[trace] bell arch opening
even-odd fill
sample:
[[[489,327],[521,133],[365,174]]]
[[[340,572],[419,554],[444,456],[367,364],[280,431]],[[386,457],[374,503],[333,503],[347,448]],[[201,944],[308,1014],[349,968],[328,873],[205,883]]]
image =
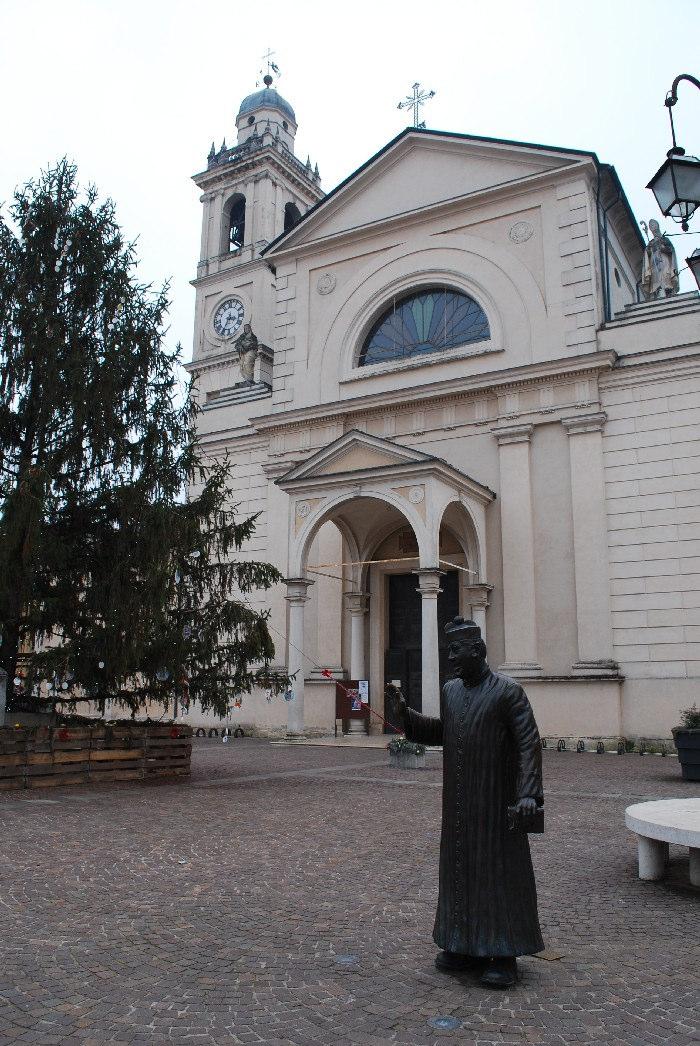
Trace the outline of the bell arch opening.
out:
[[[235,193],[225,203],[222,216],[221,255],[241,250],[245,242],[246,220],[246,197],[241,193]]]
[[[285,205],[284,214],[284,220],[283,231],[286,233],[301,220],[302,215],[300,209],[295,203],[290,201]]]

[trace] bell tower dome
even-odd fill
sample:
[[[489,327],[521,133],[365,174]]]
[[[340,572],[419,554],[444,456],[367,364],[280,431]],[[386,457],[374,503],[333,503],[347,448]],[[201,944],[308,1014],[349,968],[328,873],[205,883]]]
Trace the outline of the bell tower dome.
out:
[[[294,149],[294,140],[297,128],[295,113],[292,107],[272,86],[273,79],[269,74],[264,77],[265,87],[245,97],[241,103],[236,122],[238,134],[238,145],[242,144],[252,136],[263,133],[269,127],[277,140],[289,149],[293,155]]]

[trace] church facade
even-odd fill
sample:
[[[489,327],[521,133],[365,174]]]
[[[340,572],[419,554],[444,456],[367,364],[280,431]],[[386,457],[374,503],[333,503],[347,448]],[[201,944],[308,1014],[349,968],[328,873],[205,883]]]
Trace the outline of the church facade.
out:
[[[240,104],[237,145],[210,151],[207,168],[194,179],[202,194],[203,230],[197,277],[194,352],[189,371],[196,377],[201,441],[208,455],[230,454],[240,512],[259,515],[255,535],[242,554],[275,563],[286,580],[256,600],[269,611],[277,664],[296,680],[286,699],[262,692],[244,696],[227,724],[272,734],[332,734],[336,726],[336,682],[367,680],[371,732],[382,732],[391,717],[384,686],[398,682],[416,708],[435,715],[445,668],[443,626],[457,612],[480,623],[492,666],[524,683],[544,737],[668,737],[681,709],[699,698],[700,665],[700,297],[696,292],[638,301],[645,244],[614,169],[589,152],[409,128],[325,196],[316,169],[295,157],[296,114],[270,83]],[[194,708],[192,723],[207,722]]]

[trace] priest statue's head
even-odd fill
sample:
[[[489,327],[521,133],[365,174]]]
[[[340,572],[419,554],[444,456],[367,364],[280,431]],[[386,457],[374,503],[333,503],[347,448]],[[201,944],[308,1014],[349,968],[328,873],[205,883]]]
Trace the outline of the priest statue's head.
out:
[[[448,661],[456,677],[462,678],[465,682],[473,680],[482,675],[486,667],[486,648],[479,626],[472,620],[456,617],[445,626],[445,633],[448,640]]]

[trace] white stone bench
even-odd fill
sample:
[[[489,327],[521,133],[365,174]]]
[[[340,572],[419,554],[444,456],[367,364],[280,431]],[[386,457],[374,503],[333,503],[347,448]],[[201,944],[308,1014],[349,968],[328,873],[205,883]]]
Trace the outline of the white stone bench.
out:
[[[625,813],[625,825],[638,836],[638,856],[639,878],[645,880],[659,880],[663,878],[668,858],[669,842],[689,847],[690,859],[690,880],[693,885],[700,886],[700,797],[646,802],[629,806]]]

